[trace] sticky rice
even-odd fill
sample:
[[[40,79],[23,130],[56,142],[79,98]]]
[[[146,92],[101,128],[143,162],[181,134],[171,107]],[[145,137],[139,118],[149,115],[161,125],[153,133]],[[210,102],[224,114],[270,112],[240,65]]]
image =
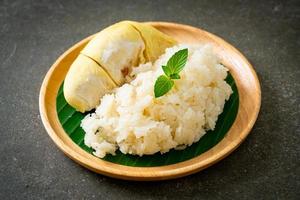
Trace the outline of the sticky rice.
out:
[[[142,155],[167,152],[173,148],[182,149],[196,142],[209,130],[213,130],[220,113],[221,115],[226,100],[228,100],[232,92],[231,88],[225,81],[227,74],[227,68],[220,64],[220,59],[214,54],[211,45],[180,45],[166,49],[166,53],[153,63],[142,64],[134,69],[127,78],[129,82],[115,89],[110,93],[103,96],[98,107],[96,108],[95,113],[89,114],[82,120],[81,126],[85,132],[84,143],[95,150],[94,155],[103,158],[106,154],[110,154],[114,155],[117,149],[126,154]],[[180,79],[174,80],[175,85],[168,93],[161,97],[157,98],[154,97],[154,85],[157,77],[163,74],[162,67],[174,53],[184,48],[188,48],[189,56],[186,64],[184,68],[180,73]]]

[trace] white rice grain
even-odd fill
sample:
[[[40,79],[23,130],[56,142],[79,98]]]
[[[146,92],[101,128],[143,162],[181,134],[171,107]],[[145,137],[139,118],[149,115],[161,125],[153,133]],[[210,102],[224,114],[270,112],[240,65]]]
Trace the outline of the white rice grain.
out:
[[[85,144],[95,150],[94,154],[99,157],[103,157],[107,154],[114,154],[117,149],[126,154],[135,154],[141,156],[147,154],[153,154],[159,152],[164,153],[173,148],[181,149],[196,142],[205,134],[207,130],[213,130],[219,115],[223,110],[225,100],[228,100],[232,92],[231,87],[223,80],[226,78],[228,70],[221,64],[218,58],[213,52],[212,47],[208,45],[200,45],[196,46],[184,45],[179,45],[168,49],[154,64],[150,63],[143,64],[133,70],[130,76],[135,78],[131,81],[116,89],[112,94],[108,94],[102,97],[100,105],[97,108],[95,113],[86,116],[82,121],[81,125],[86,133],[84,140]],[[183,48],[189,48],[189,53],[188,60],[182,72],[180,72],[181,79],[175,81],[174,87],[165,95],[159,98],[154,98],[154,84],[158,76],[163,74],[161,66],[166,64],[168,60],[174,53]]]

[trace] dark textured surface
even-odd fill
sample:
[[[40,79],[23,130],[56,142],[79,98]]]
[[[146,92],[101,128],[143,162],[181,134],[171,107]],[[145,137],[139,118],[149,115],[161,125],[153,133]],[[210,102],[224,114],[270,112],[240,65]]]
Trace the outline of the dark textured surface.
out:
[[[0,3],[0,60],[1,64],[0,81],[0,199],[175,199],[195,198],[202,199],[300,199],[300,130],[299,126],[300,112],[300,68],[299,64],[300,32],[300,1],[216,1],[212,0],[200,1],[130,1],[28,1],[24,0],[14,1],[1,1]],[[76,164],[65,156],[54,144],[48,136],[41,122],[38,107],[38,94],[44,75],[56,58],[74,43],[106,26],[123,19],[147,21],[157,20],[183,23],[203,28],[222,37],[241,50],[255,67],[262,85],[262,108],[257,121],[247,140],[232,154],[217,164],[199,173],[178,180],[150,183],[140,183],[117,180],[95,174]]]

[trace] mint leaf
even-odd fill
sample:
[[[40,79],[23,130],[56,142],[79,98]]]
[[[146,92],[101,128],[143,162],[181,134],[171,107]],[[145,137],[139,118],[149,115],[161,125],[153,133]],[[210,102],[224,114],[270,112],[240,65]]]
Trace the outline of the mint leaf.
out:
[[[171,74],[169,77],[172,79],[180,79],[180,75],[178,74]]]
[[[162,66],[162,68],[166,76],[167,74],[168,78],[172,73],[172,72],[169,66]]]
[[[155,83],[154,88],[155,98],[162,96],[168,92],[169,91],[170,91],[174,84],[174,81],[170,79],[166,76],[164,75],[162,75],[158,77]]]
[[[170,91],[174,84],[173,78],[174,79],[180,79],[180,77],[179,73],[184,67],[187,61],[188,55],[188,48],[177,51],[170,59],[169,59],[166,66],[162,66],[162,68],[165,74],[158,77],[156,81],[154,86],[154,90],[155,98],[162,96],[168,92],[169,91]]]
[[[168,74],[172,74],[178,74],[184,67],[187,61],[188,55],[188,50],[187,48],[185,49],[180,50],[173,55],[168,61],[167,63],[168,73],[169,71],[172,72]],[[167,73],[166,75],[169,76]]]

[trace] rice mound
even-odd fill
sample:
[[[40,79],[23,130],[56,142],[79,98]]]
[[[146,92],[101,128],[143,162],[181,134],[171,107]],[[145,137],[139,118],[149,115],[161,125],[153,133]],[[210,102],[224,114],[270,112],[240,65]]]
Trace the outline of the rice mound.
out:
[[[232,92],[231,87],[223,80],[226,78],[228,70],[221,64],[218,57],[214,54],[211,45],[186,45],[182,44],[166,49],[165,53],[154,64],[150,63],[142,64],[133,70],[128,78],[129,82],[102,97],[100,105],[96,109],[95,113],[87,115],[82,121],[81,126],[86,133],[84,141],[87,146],[93,148],[96,156],[102,158],[107,154],[115,155],[115,151],[118,149],[125,154],[133,154],[141,156],[147,154],[153,154],[159,152],[164,153],[173,148],[182,149],[195,143],[205,134],[207,130],[214,130],[218,116],[223,110],[225,100],[228,100]],[[154,97],[154,84],[158,76],[163,74],[162,67],[174,53],[183,48],[188,48],[189,52],[188,60],[184,68],[180,73],[181,79],[175,81],[174,87],[168,93],[161,97],[157,98]]]

